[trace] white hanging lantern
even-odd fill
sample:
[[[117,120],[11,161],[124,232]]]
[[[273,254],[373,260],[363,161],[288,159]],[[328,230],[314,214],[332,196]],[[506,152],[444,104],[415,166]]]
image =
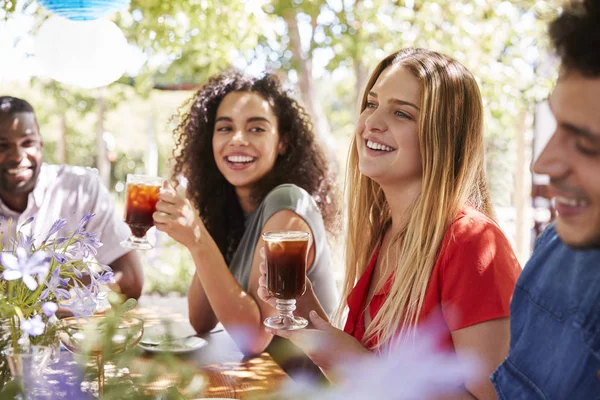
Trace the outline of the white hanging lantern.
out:
[[[54,16],[42,25],[37,35],[35,45],[36,55],[43,69],[48,76],[60,82],[74,85],[84,88],[93,88],[107,85],[119,79],[125,71],[129,51],[127,42],[121,30],[111,21],[100,19],[85,21],[76,21]]]

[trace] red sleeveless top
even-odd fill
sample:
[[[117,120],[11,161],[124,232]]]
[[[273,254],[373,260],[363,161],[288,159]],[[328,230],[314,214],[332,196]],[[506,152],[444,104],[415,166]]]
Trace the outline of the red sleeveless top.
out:
[[[440,313],[443,320],[443,346],[449,349],[454,349],[450,332],[486,321],[508,316],[511,297],[521,268],[507,239],[495,222],[482,213],[470,207],[465,207],[453,221],[448,229],[442,242],[439,255],[432,272],[427,288],[423,305],[418,320],[422,322],[435,313]],[[380,248],[376,248],[367,268],[347,298],[349,312],[344,331],[362,342],[365,332],[364,315],[368,293]],[[393,274],[379,292],[374,294],[368,308],[371,319],[375,317],[389,294],[394,278]],[[366,343],[367,348],[372,349],[379,343],[376,336]]]

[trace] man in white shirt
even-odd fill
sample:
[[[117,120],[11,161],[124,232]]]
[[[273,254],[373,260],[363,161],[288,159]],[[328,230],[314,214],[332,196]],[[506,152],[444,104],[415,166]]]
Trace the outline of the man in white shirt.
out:
[[[112,199],[107,189],[101,182],[98,176],[92,169],[65,165],[49,165],[42,162],[43,154],[43,142],[32,106],[26,101],[8,96],[0,96],[0,217],[3,217],[0,228],[4,238],[13,237],[17,228],[30,217],[34,217],[33,221],[22,228],[22,232],[41,242],[56,219],[62,218],[67,221],[66,225],[57,233],[58,237],[74,231],[85,213],[96,213],[85,228],[90,232],[97,232],[103,245],[97,250],[96,258],[98,262],[108,265],[114,270],[116,283],[126,297],[139,298],[142,292],[143,276],[139,258],[136,252],[119,246],[120,241],[128,237],[130,233],[128,227],[116,213]]]

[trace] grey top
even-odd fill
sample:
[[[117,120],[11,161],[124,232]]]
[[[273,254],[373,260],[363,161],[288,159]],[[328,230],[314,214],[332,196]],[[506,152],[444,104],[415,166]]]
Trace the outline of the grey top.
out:
[[[292,184],[282,184],[272,190],[255,210],[246,215],[245,226],[245,231],[229,265],[230,270],[236,279],[244,289],[248,291],[248,285],[255,248],[264,226],[271,216],[280,211],[289,210],[299,215],[308,225],[312,232],[315,249],[315,256],[314,261],[307,274],[312,284],[316,295],[326,313],[330,316],[337,305],[338,298],[331,263],[330,253],[327,241],[326,231],[321,213],[312,197],[304,189]]]

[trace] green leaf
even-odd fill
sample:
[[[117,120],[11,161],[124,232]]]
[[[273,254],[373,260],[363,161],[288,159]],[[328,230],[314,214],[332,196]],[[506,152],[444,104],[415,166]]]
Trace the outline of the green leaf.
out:
[[[131,310],[135,308],[137,304],[136,300],[132,298],[129,298],[129,299],[119,306],[117,310],[117,313],[124,313]]]

